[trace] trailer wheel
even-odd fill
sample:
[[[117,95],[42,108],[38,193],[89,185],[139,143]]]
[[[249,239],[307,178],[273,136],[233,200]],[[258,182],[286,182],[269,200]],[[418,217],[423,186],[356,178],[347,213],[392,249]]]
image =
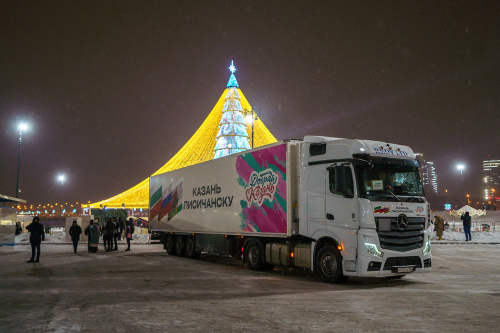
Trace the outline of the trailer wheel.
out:
[[[196,257],[195,245],[195,241],[194,236],[190,236],[186,237],[186,257],[193,259]]]
[[[329,283],[340,283],[346,281],[348,277],[344,276],[342,270],[342,259],[340,253],[334,247],[329,245],[326,245],[319,250],[316,259],[316,264],[317,270],[321,277],[322,281]]]
[[[259,270],[262,268],[263,264],[261,256],[261,251],[260,247],[258,243],[254,241],[251,241],[245,248],[246,252],[247,264],[248,268],[255,271]]]
[[[166,237],[165,244],[165,248],[167,252],[167,254],[171,255],[175,255],[175,240],[174,235],[170,234],[169,233]]]
[[[175,249],[178,256],[181,257],[185,256],[185,249],[186,251],[185,241],[183,236],[177,236],[176,238]]]

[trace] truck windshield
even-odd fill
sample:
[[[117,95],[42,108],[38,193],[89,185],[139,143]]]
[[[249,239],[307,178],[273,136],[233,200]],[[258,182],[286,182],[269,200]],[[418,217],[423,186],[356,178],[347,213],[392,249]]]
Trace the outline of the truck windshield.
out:
[[[423,202],[424,192],[418,166],[410,166],[402,164],[398,165],[391,163],[393,165],[369,163],[368,165],[356,166],[356,171],[360,195],[360,197],[372,200],[391,201],[412,201]]]

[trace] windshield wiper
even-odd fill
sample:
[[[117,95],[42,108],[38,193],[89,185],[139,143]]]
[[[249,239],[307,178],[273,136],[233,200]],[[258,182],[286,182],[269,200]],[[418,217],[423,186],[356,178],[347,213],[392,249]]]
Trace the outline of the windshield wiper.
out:
[[[394,195],[394,199],[395,197],[397,201],[401,201],[400,200],[392,191],[388,190],[385,191],[388,191],[393,197]]]
[[[423,204],[425,202],[423,198],[417,193],[419,192],[405,192],[407,193],[413,198],[415,198],[414,194],[416,194],[420,199]]]

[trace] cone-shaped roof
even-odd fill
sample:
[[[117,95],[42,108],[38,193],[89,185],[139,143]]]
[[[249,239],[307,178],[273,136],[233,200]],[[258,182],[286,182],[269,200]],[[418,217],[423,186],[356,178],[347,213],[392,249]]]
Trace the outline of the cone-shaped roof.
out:
[[[227,93],[230,88],[226,88],[222,95],[213,109],[205,120],[194,134],[189,140],[169,161],[153,174],[153,176],[213,159],[217,136]],[[97,208],[105,206],[109,208],[122,208],[122,203],[127,208],[138,208],[149,209],[149,177],[143,181],[130,189],[111,198],[83,206]],[[272,143],[277,141],[259,118],[254,124],[254,147],[258,147]],[[240,89],[236,89],[239,95],[242,108],[249,110],[252,108]],[[247,134],[251,136],[251,124],[247,124]],[[234,82],[238,88],[234,74],[231,74],[229,82],[234,78]]]

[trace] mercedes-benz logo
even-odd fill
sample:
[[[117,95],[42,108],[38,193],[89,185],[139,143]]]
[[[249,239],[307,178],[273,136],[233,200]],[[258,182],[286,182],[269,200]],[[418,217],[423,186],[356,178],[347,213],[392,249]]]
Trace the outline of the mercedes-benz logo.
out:
[[[398,216],[397,221],[397,225],[400,230],[406,230],[408,226],[408,219],[406,215],[402,214]]]

